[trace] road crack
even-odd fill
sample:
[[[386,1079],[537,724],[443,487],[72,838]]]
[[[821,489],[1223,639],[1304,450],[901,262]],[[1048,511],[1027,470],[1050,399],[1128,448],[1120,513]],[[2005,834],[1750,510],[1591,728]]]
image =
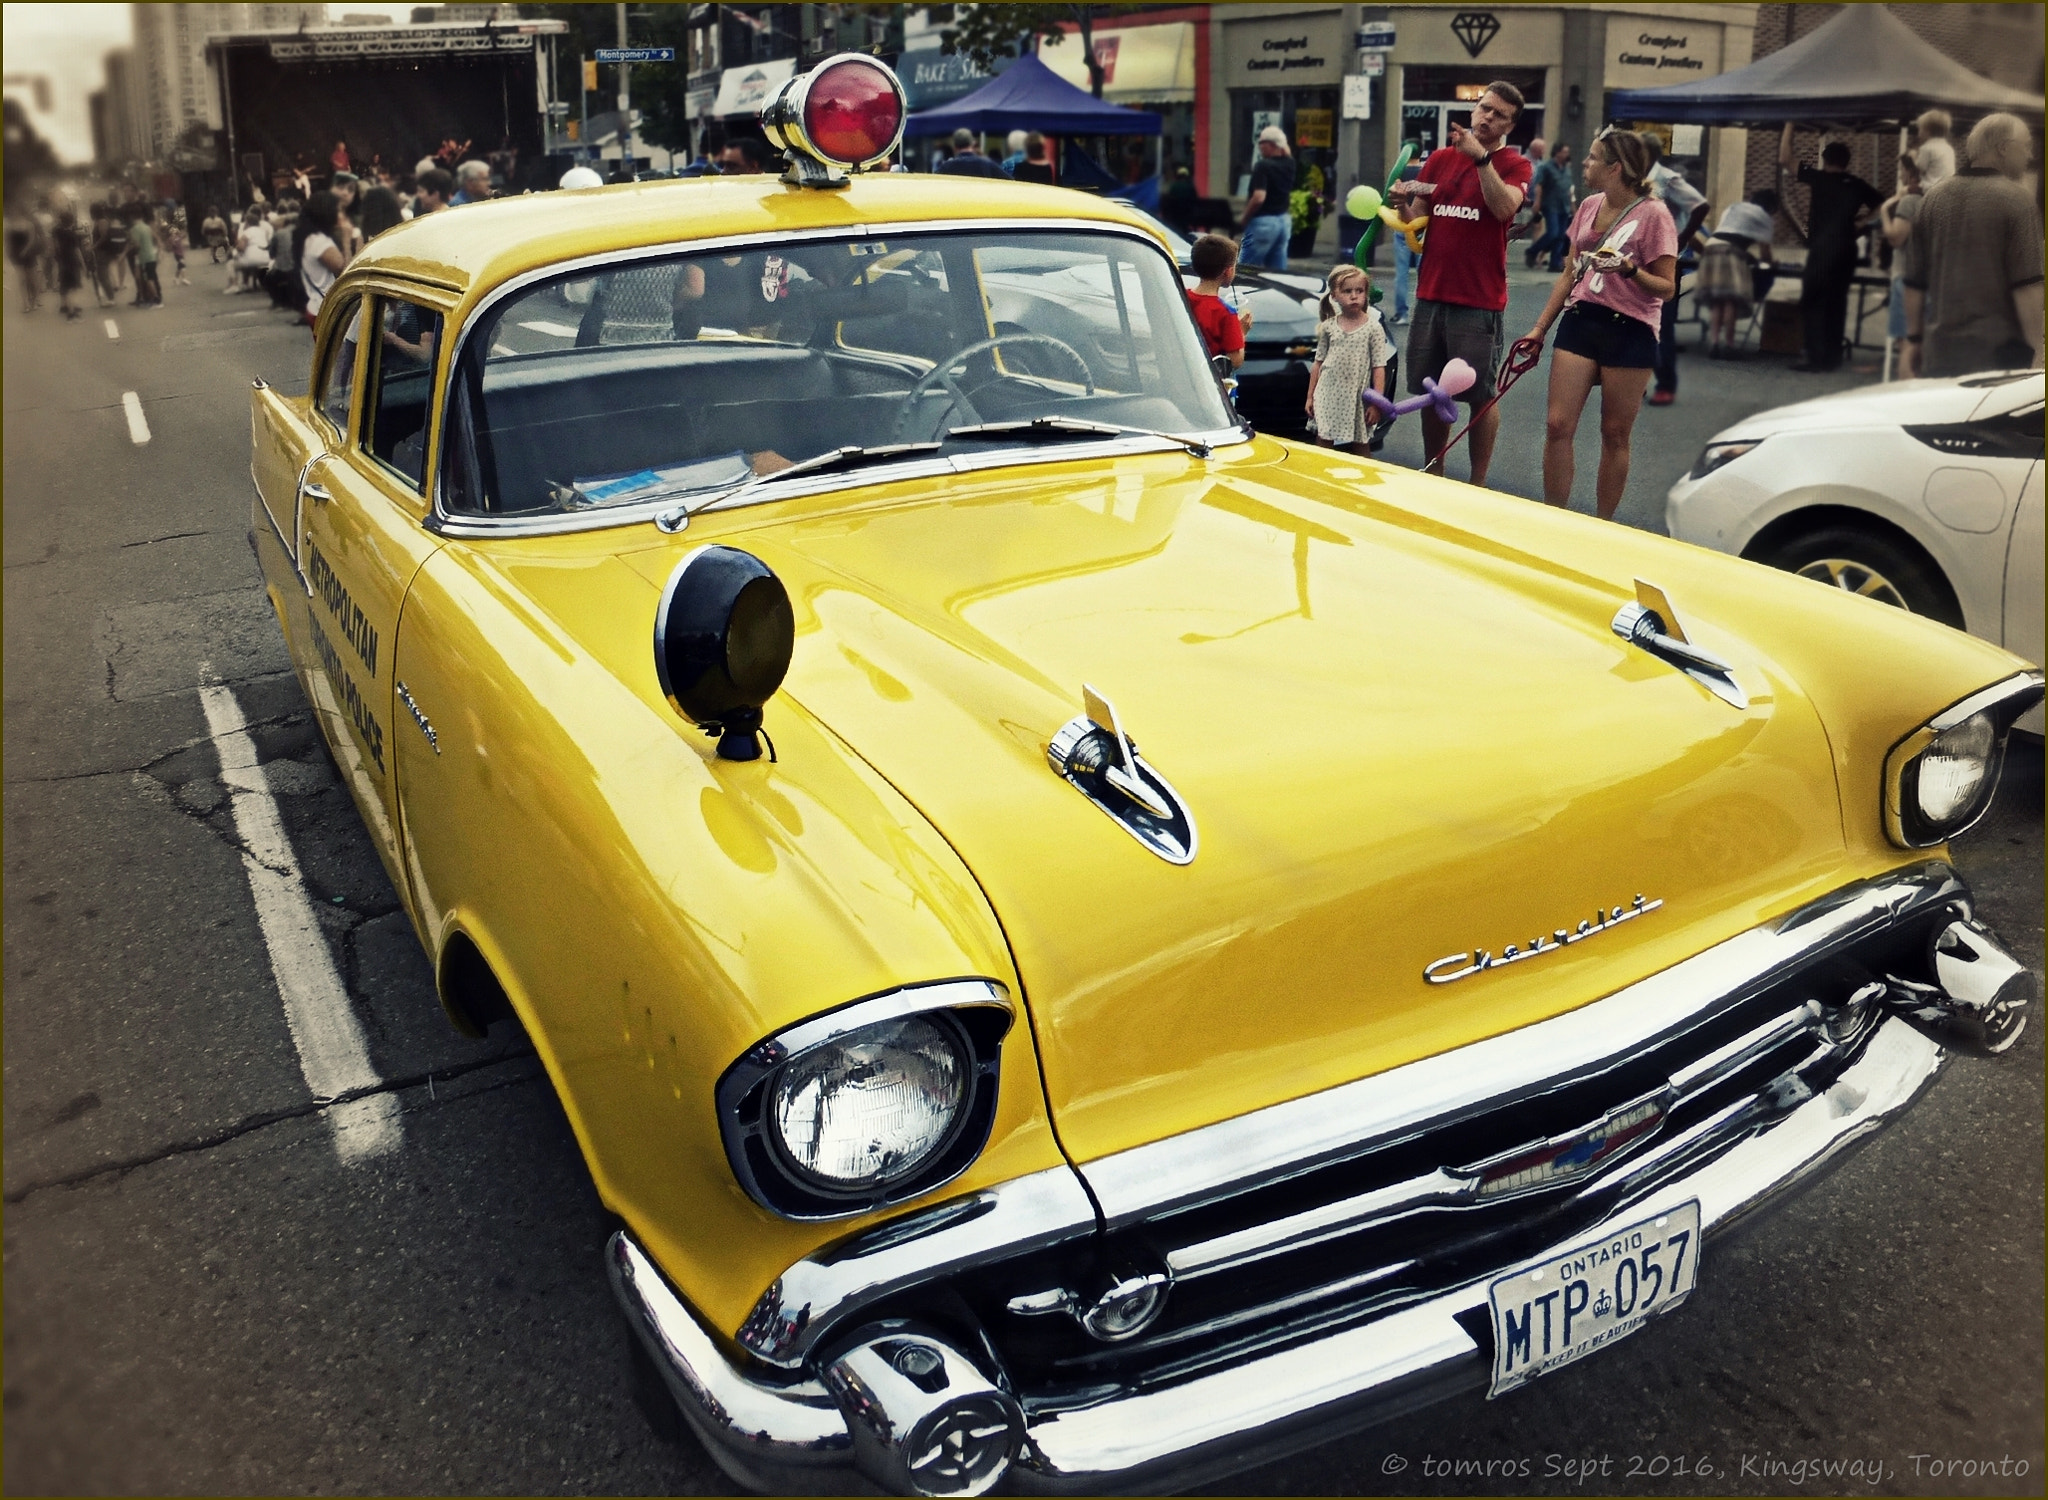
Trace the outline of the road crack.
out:
[[[186,531],[188,532],[173,533],[137,541],[133,541],[121,544],[122,549],[154,545],[161,542],[182,539],[205,537],[212,534],[206,531]]]
[[[301,1105],[251,1114],[222,1129],[186,1140],[170,1142],[148,1152],[53,1177],[31,1181],[0,1196],[0,1204],[17,1206],[33,1195],[59,1188],[76,1188],[106,1177],[124,1175],[177,1157],[211,1150],[282,1123],[307,1118],[366,1097],[428,1087],[449,1081],[492,1068],[534,1059],[537,1055],[530,1046],[464,1064],[425,1070],[325,1099],[310,1100]],[[460,1097],[465,1100],[545,1077],[544,1073],[504,1080]]]

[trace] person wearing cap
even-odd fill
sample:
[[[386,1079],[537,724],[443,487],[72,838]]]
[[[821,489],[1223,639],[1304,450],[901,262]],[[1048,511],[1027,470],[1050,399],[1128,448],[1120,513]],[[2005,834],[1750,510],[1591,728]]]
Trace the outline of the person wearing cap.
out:
[[[578,165],[566,170],[558,182],[559,189],[576,189],[603,186],[603,179],[597,172],[586,166]]]
[[[1288,244],[1292,230],[1291,196],[1297,171],[1285,131],[1275,124],[1261,129],[1257,141],[1260,160],[1253,167],[1241,241],[1240,264],[1285,271],[1288,264]]]
[[[963,127],[954,131],[951,140],[953,155],[936,168],[938,173],[954,175],[969,175],[1008,181],[1008,176],[997,162],[980,153],[975,133]]]

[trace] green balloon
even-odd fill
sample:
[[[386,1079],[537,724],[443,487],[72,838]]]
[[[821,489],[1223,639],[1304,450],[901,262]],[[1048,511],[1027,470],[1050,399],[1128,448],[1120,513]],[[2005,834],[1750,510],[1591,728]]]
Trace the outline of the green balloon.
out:
[[[1360,184],[1351,189],[1345,200],[1345,210],[1350,216],[1360,219],[1371,219],[1377,215],[1383,202],[1383,197],[1379,190],[1368,184]]]
[[[1353,263],[1360,269],[1370,271],[1370,261],[1380,222],[1376,217],[1360,238],[1353,253]]]

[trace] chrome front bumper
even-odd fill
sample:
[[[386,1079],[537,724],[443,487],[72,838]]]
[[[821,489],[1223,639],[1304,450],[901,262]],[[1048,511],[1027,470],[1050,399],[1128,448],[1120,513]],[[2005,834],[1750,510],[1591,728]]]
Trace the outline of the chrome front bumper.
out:
[[[1165,1385],[1138,1384],[1091,1405],[1028,1410],[1010,1395],[984,1349],[979,1359],[900,1319],[879,1319],[862,1309],[1021,1247],[1098,1232],[1093,1208],[1072,1173],[1062,1168],[900,1220],[788,1270],[739,1333],[737,1357],[708,1333],[628,1233],[614,1235],[606,1258],[616,1293],[690,1423],[729,1476],[770,1493],[844,1492],[856,1472],[883,1490],[974,1495],[993,1487],[1054,1494],[1183,1487],[1372,1425],[1487,1381],[1492,1357],[1459,1319],[1487,1306],[1489,1284],[1508,1264],[1366,1320]],[[1689,1200],[1699,1201],[1703,1231],[1716,1233],[1829,1166],[1908,1107],[1944,1066],[1948,1051],[1927,1033],[1937,1000],[1921,986],[1864,1019],[1850,1060],[1822,1091],[1743,1130],[1724,1151],[1617,1204],[1604,1220],[1570,1236],[1584,1241]],[[1723,997],[1778,977],[1780,969],[1931,910],[1967,912],[1967,894],[1944,865],[1930,864],[1840,892],[1619,995],[1520,1033],[1517,1053],[1569,1054],[1597,1014],[1622,1001],[1637,1018],[1670,1001],[1672,981],[1684,971],[1728,981]],[[1112,1223],[1122,1217],[1108,1173],[1097,1194]],[[1194,1133],[1217,1144],[1259,1116]],[[1355,1125],[1364,1096],[1341,1100]],[[1717,1003],[1712,995],[1692,996],[1695,1012]],[[1470,1066],[1430,1076],[1471,1078]],[[1318,1132],[1292,1132],[1297,1148]],[[1156,1180],[1147,1197],[1172,1194]],[[1989,936],[1969,925],[1980,950]]]

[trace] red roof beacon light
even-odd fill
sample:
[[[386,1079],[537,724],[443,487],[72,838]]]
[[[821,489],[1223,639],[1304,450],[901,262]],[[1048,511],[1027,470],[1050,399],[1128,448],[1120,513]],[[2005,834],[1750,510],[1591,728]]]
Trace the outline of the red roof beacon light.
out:
[[[861,170],[881,162],[898,147],[907,114],[905,92],[893,71],[875,58],[861,54],[844,54],[824,61],[809,72],[789,81],[760,113],[767,139],[787,153],[792,164],[787,180],[808,187],[841,187],[848,181],[841,168]]]

